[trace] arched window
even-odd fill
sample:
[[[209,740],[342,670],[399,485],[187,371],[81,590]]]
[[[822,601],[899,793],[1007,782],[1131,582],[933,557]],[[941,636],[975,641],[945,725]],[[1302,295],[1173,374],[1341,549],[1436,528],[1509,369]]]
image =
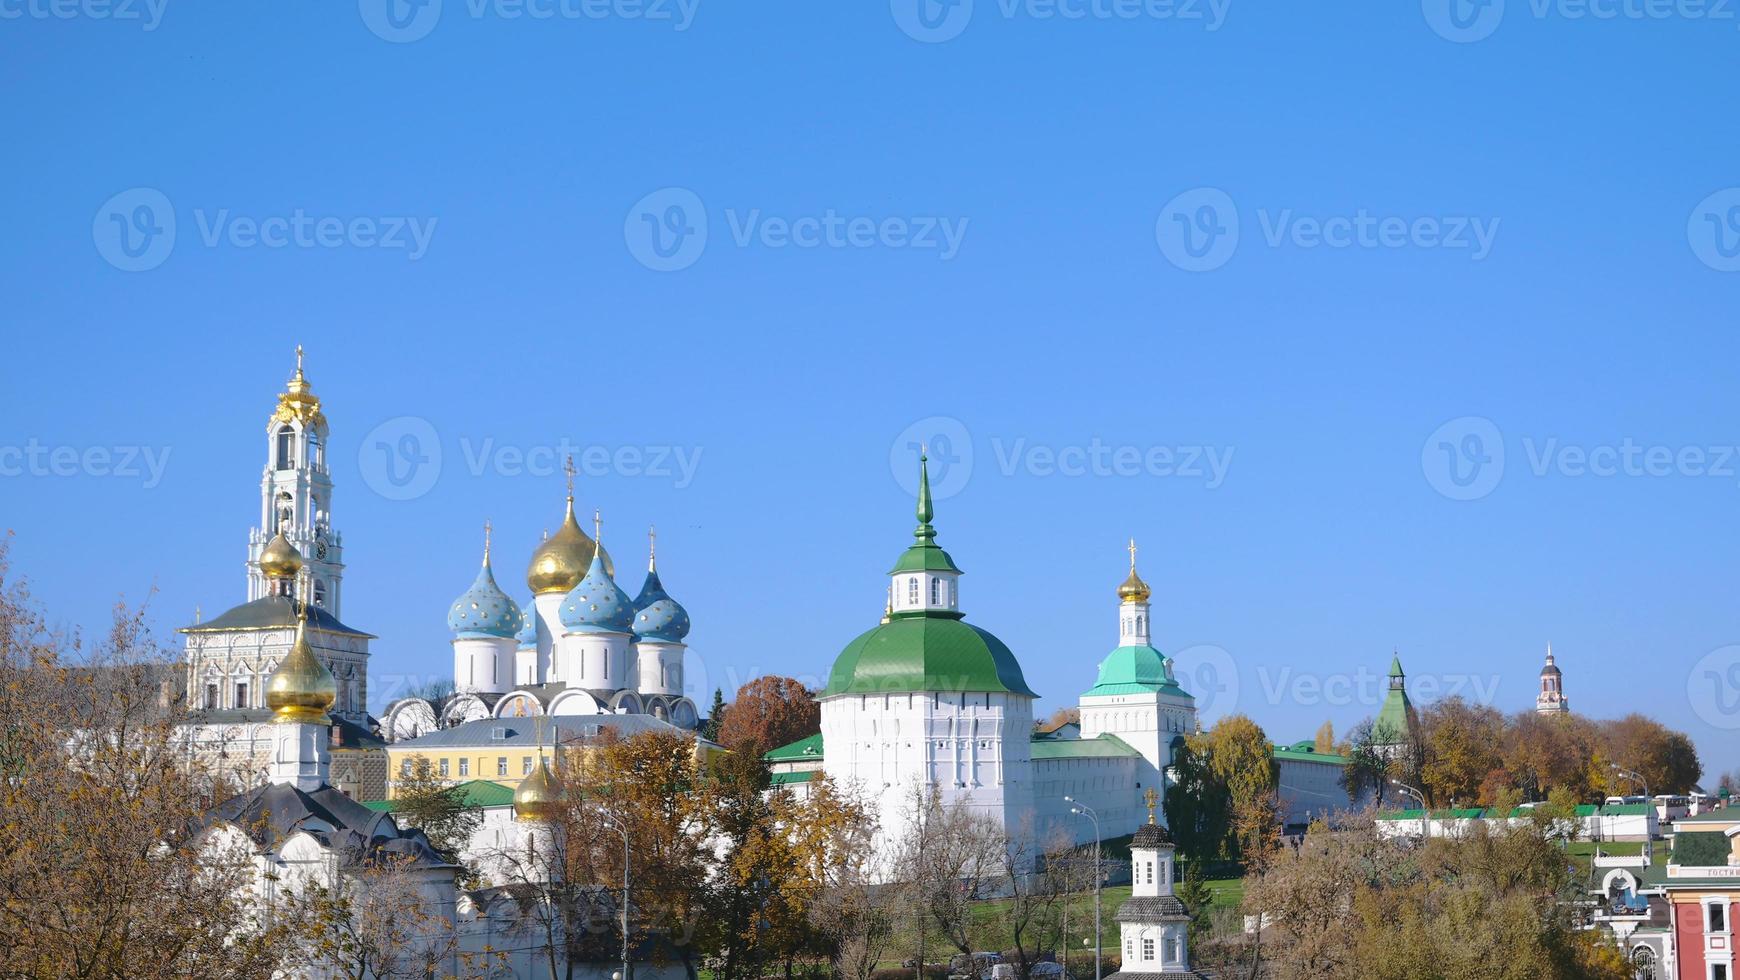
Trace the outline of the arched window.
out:
[[[1144,617],[1139,614],[1136,618],[1136,631],[1139,633],[1143,632],[1145,628],[1144,623]]]
[[[940,595],[940,590],[941,580],[933,578],[930,583],[930,603],[934,606],[940,604],[941,600]]]
[[[319,607],[324,608],[326,605],[326,583],[322,580],[316,580],[314,584],[314,604]]]
[[[917,605],[919,601],[919,578],[915,576],[909,579],[908,588],[908,602],[912,605]]]
[[[322,462],[322,447],[320,443],[318,431],[311,427],[307,437],[309,460],[310,464],[317,466]]]
[[[288,470],[294,468],[293,449],[293,442],[294,430],[288,423],[280,426],[277,433],[276,452],[276,470]]]

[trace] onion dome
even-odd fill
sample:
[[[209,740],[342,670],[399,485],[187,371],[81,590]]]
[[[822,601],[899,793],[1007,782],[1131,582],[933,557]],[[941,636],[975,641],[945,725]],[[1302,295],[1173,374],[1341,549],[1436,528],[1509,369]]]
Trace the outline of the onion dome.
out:
[[[306,620],[298,622],[296,635],[290,652],[268,680],[265,696],[266,705],[275,711],[275,721],[292,723],[331,724],[327,712],[336,701],[337,685],[333,675],[315,656],[306,638]]]
[[[586,574],[570,592],[560,608],[560,619],[564,627],[583,632],[607,632],[630,633],[634,622],[635,609],[631,599],[615,582],[604,560],[602,547],[596,549]],[[595,535],[597,531],[597,520],[595,516]]]
[[[681,642],[690,630],[691,624],[686,609],[664,591],[656,570],[656,558],[649,545],[649,558],[648,573],[639,595],[634,600],[633,607],[635,611],[633,631],[641,639],[671,642]]]
[[[534,594],[561,593],[572,591],[586,573],[596,553],[602,552],[605,570],[613,574],[613,564],[607,552],[603,552],[580,528],[574,517],[573,497],[571,491],[567,499],[567,510],[562,524],[554,535],[544,540],[534,552],[527,574],[527,581]]]
[[[547,820],[555,814],[561,802],[562,795],[559,788],[541,755],[532,773],[521,780],[513,795],[513,805],[516,816],[523,820]]]
[[[520,647],[532,647],[536,645],[537,639],[537,617],[535,602],[530,602],[522,608],[522,624],[516,638]]]
[[[258,564],[263,574],[269,579],[286,579],[295,578],[302,566],[302,558],[297,549],[289,543],[280,529],[270,540],[259,555]]]
[[[1136,546],[1132,537],[1129,543],[1128,548],[1130,555],[1130,564],[1128,578],[1117,588],[1117,594],[1122,602],[1147,602],[1151,595],[1151,588],[1138,576],[1135,565]]]
[[[486,539],[482,566],[472,586],[455,600],[447,616],[447,627],[459,637],[512,637],[522,624],[523,617],[518,606],[496,583],[490,562],[488,528],[486,523]]]

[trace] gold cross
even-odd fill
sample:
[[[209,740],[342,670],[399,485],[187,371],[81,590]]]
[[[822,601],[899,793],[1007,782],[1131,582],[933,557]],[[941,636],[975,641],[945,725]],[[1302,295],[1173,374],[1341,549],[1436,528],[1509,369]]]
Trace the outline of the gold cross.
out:
[[[574,478],[576,471],[571,454],[565,458],[564,469],[566,476],[568,494],[571,498],[573,492]]]
[[[296,348],[297,362],[297,370],[299,374],[302,370],[304,351],[302,345],[298,344]]]
[[[1127,549],[1130,557],[1130,567],[1131,571],[1135,571],[1136,561],[1136,556],[1137,548],[1132,536],[1129,540]]]
[[[1159,794],[1154,788],[1150,787],[1144,792],[1144,798],[1148,811],[1150,824],[1156,823],[1156,817],[1155,813],[1159,799]]]

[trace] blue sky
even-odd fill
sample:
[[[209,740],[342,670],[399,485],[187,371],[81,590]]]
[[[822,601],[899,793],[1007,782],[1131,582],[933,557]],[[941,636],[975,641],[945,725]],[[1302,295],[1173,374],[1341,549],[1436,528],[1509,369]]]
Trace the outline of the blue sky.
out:
[[[1048,709],[1074,701],[1115,639],[1115,589],[1133,535],[1155,595],[1156,633],[1212,716],[1238,709],[1288,742],[1371,715],[1392,648],[1419,682],[1515,709],[1531,704],[1544,645],[1554,644],[1574,711],[1606,716],[1640,709],[1693,734],[1710,773],[1740,765],[1740,619],[1732,596],[1740,466],[1733,367],[1740,166],[1729,77],[1740,27],[1725,7],[1644,7],[1533,0],[1459,11],[1425,4],[1133,4],[990,0],[950,8],[878,3],[531,4],[454,0],[394,19],[379,1],[105,6],[4,4],[0,270],[6,355],[0,362],[0,523],[16,532],[14,562],[56,616],[99,626],[114,601],[146,598],[163,630],[241,600],[245,532],[257,519],[265,418],[301,344],[332,421],[336,522],[347,542],[346,619],[377,634],[374,691],[452,670],[443,611],[473,577],[484,519],[496,523],[499,577],[517,586],[540,529],[560,520],[561,476],[521,471],[503,447],[545,458],[562,444],[630,451],[580,479],[581,507],[604,510],[606,546],[635,570],[656,521],[664,582],[692,611],[698,700],[766,671],[822,678],[835,652],[879,616],[885,571],[912,529],[906,442],[943,437],[939,538],[962,565],[968,617],[1009,642]],[[395,500],[379,454],[414,426],[440,446],[440,470],[414,499]],[[64,446],[82,455],[59,473],[46,454]]]

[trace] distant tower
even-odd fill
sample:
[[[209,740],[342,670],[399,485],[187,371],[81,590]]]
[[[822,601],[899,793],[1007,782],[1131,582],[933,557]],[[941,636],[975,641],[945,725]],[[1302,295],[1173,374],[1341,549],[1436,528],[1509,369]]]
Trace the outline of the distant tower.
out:
[[[1549,643],[1547,647],[1545,662],[1540,674],[1540,688],[1536,703],[1537,714],[1546,715],[1569,714],[1568,700],[1563,693],[1562,672],[1557,666]]]
[[[1392,662],[1388,677],[1388,690],[1379,713],[1373,724],[1372,741],[1374,745],[1390,753],[1398,751],[1409,742],[1416,726],[1417,717],[1406,692],[1405,675],[1399,660],[1399,653],[1393,653]]]
[[[276,535],[281,535],[300,554],[309,593],[305,600],[339,618],[342,566],[341,536],[332,529],[330,518],[332,483],[325,455],[328,428],[318,397],[314,395],[302,369],[303,351],[297,347],[297,367],[267,424],[268,456],[262,480],[261,524],[250,531],[247,566],[249,601],[273,594],[269,575],[261,566],[262,554]]]

